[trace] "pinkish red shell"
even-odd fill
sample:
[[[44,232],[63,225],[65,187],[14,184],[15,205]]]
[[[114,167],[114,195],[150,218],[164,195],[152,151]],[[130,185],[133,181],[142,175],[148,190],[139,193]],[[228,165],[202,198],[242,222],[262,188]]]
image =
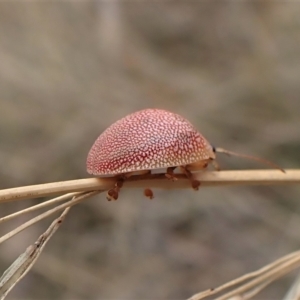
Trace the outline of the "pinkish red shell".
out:
[[[94,175],[102,175],[117,174],[145,170],[165,168],[174,166],[182,166],[215,157],[211,146],[205,138],[194,128],[192,124],[181,116],[168,111],[157,109],[146,109],[126,116],[113,124],[102,133],[97,139],[89,152],[87,159],[87,172]]]

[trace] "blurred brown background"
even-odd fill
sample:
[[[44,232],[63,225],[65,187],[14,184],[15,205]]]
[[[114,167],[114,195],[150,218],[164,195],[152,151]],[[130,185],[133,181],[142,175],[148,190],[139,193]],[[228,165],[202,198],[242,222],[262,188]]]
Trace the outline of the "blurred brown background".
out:
[[[240,2],[236,1],[106,1],[0,2],[0,189],[25,185],[87,177],[85,162],[88,151],[98,135],[114,121],[136,110],[151,107],[164,108],[183,115],[196,125],[206,138],[215,145],[244,153],[265,157],[287,168],[299,168],[300,86],[300,3],[283,1]],[[119,202],[109,203],[103,194],[73,208],[64,224],[49,243],[34,268],[10,294],[9,299],[184,299],[201,290],[216,286],[243,274],[256,269],[300,247],[299,188],[291,186],[273,187],[230,187],[177,191],[155,191],[155,200],[146,202],[140,191],[123,191]],[[42,233],[52,221],[47,219],[0,246],[0,266],[2,271]],[[291,284],[293,277],[289,276],[272,285],[255,299],[280,299]],[[219,157],[222,169],[265,168],[255,163],[235,158]],[[36,203],[31,200],[1,205],[1,216]],[[26,220],[23,218],[0,226],[1,235]]]

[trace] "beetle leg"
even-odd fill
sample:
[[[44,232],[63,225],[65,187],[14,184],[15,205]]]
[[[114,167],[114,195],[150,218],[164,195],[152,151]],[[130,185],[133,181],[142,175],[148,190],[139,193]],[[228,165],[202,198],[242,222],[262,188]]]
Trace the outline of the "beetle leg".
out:
[[[185,174],[188,179],[190,180],[192,188],[195,190],[198,190],[200,185],[200,181],[199,181],[195,179],[194,180],[193,174],[189,171],[187,166],[180,166],[181,171]]]
[[[145,190],[144,188],[144,195],[151,200],[155,197],[154,196],[153,192],[150,188],[146,188]]]
[[[121,188],[122,187],[124,182],[124,178],[123,177],[119,177],[121,178],[118,178],[113,188],[109,190],[108,191],[106,197],[108,201],[114,201],[118,199],[119,192]]]
[[[174,174],[174,170],[177,168],[175,167],[168,167],[166,172],[165,175],[169,180],[176,181],[177,179],[175,175]]]
[[[132,172],[124,174],[124,176],[125,180],[134,175],[147,175],[151,174],[151,170],[142,170],[144,171]],[[145,196],[150,199],[150,200],[154,198],[154,194],[152,190],[150,188],[146,188],[145,190],[144,188],[144,196]]]
[[[130,172],[122,174],[117,177],[117,180],[113,188],[108,191],[106,197],[108,201],[114,201],[118,199],[119,193],[125,181],[131,177],[135,175],[142,175],[140,176],[151,174],[151,171],[149,170],[144,170],[142,171]],[[144,190],[144,195],[149,198],[152,199],[153,199],[154,196],[152,191],[148,188]]]

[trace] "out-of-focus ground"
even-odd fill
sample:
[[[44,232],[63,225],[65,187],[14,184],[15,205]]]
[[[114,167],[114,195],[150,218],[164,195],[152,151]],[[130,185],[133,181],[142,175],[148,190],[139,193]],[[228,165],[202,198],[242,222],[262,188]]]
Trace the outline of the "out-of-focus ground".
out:
[[[249,3],[233,1],[148,1],[25,2],[0,2],[0,188],[4,188],[87,177],[85,162],[88,151],[96,138],[108,125],[127,114],[143,108],[154,107],[167,109],[183,115],[196,125],[206,138],[215,145],[244,153],[265,157],[287,168],[299,168],[300,86],[300,4],[295,2],[275,1]],[[216,286],[260,267],[300,247],[300,189],[292,186],[272,187],[234,187],[204,188],[196,192],[191,190],[175,191],[155,191],[155,201],[145,201],[141,191],[124,191],[116,203],[107,202],[103,194],[73,208],[64,224],[50,242],[32,270],[11,293],[8,299],[184,299],[199,291]],[[4,271],[15,258],[44,231],[52,220],[47,219],[0,246],[0,268]],[[280,299],[292,283],[293,277],[287,276],[271,286],[255,299]],[[236,158],[219,157],[222,169],[265,168],[257,163]],[[31,200],[1,205],[1,216],[36,203]],[[1,235],[25,221],[27,217],[0,226]]]

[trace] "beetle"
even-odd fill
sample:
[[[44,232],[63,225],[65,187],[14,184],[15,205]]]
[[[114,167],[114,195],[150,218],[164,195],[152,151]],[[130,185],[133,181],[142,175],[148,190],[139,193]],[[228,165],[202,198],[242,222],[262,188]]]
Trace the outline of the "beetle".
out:
[[[221,148],[214,148],[201,133],[186,119],[179,115],[169,111],[160,109],[144,109],[128,115],[114,123],[109,127],[97,138],[88,154],[87,161],[87,172],[95,176],[112,175],[117,175],[118,179],[113,189],[109,190],[107,196],[108,200],[116,200],[120,189],[124,180],[133,175],[151,173],[151,170],[162,169],[166,169],[165,175],[168,179],[177,180],[173,172],[177,167],[190,180],[192,188],[197,190],[201,182],[194,179],[190,170],[191,168],[204,169],[211,163],[219,170],[216,160],[216,152],[221,152],[249,158],[261,161],[273,166],[277,166],[267,161],[257,158],[235,153]],[[150,198],[154,195],[150,189],[146,189],[144,194]]]

